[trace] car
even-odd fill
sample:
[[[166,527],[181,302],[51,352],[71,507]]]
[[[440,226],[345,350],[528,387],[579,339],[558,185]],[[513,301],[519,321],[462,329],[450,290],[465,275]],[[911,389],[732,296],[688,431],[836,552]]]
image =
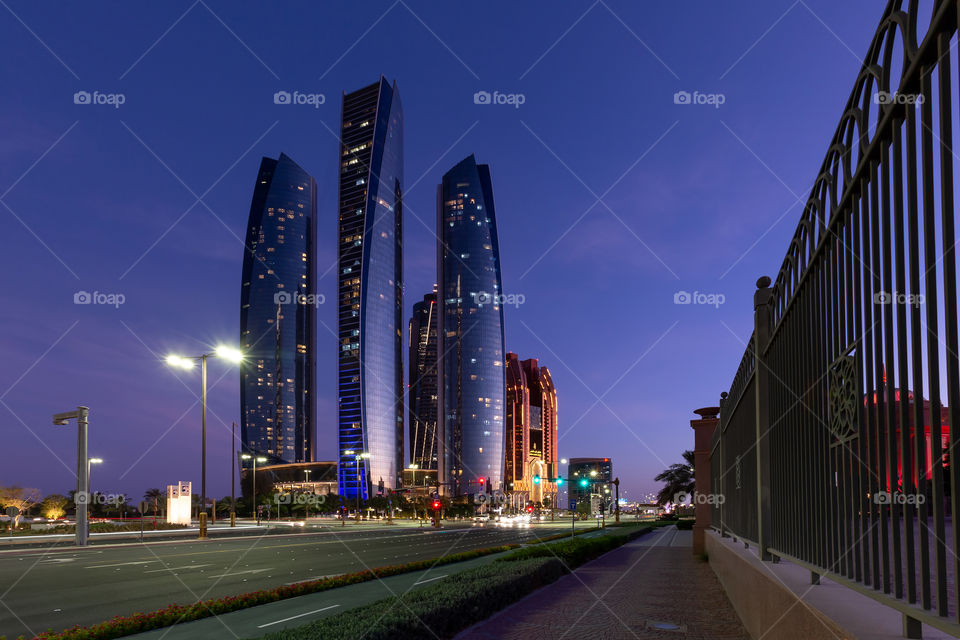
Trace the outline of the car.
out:
[[[477,522],[485,522],[490,520],[490,518],[489,514],[485,513],[479,513],[481,514],[476,514],[474,517],[474,521]]]

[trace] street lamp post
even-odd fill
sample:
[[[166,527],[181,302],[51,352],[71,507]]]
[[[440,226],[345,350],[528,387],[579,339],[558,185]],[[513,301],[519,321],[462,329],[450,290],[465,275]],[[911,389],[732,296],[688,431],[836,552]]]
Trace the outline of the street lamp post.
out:
[[[77,546],[87,546],[89,530],[88,513],[89,489],[89,462],[87,453],[89,412],[89,408],[84,406],[78,406],[76,410],[53,415],[53,424],[57,426],[66,426],[71,418],[77,421],[78,428],[77,487],[75,493],[76,514],[75,541]]]
[[[207,508],[205,488],[206,466],[206,424],[207,402],[207,359],[212,356],[219,357],[235,363],[240,363],[244,357],[239,350],[219,345],[213,352],[194,356],[184,357],[172,354],[165,359],[168,365],[185,369],[192,369],[195,361],[199,360],[201,364],[201,381],[202,391],[201,395],[202,413],[201,456],[201,509],[199,515],[199,539],[207,539]],[[213,518],[215,521],[215,505],[213,510]]]
[[[95,457],[93,458],[88,458],[87,465],[87,479],[88,487],[92,488],[92,484],[91,465],[103,463],[103,459]]]
[[[308,469],[304,469],[305,479],[305,484],[309,484],[309,476],[312,470]],[[309,500],[305,504],[305,522],[309,516]],[[312,487],[311,489],[311,495],[313,494]]]
[[[235,488],[235,481],[236,473],[233,469],[232,465],[237,459],[237,454],[239,453],[236,448],[236,422],[232,422],[232,440],[233,444],[232,451],[233,454],[230,467],[231,471],[231,500],[230,523],[231,528],[236,526],[236,511]]]
[[[258,520],[257,515],[256,473],[256,466],[258,462],[266,462],[266,457],[262,456],[254,456],[250,454],[243,454],[239,457],[244,460],[253,460],[252,471],[252,500],[253,504],[252,511],[252,516]]]

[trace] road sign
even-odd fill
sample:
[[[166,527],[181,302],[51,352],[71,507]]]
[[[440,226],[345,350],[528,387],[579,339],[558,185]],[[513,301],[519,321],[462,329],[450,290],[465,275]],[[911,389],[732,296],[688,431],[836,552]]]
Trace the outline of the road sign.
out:
[[[148,508],[148,503],[145,501],[141,501],[139,504],[139,512],[142,514],[146,513],[146,512]]]
[[[19,516],[20,510],[15,506],[11,506],[6,509],[6,515],[12,518]]]

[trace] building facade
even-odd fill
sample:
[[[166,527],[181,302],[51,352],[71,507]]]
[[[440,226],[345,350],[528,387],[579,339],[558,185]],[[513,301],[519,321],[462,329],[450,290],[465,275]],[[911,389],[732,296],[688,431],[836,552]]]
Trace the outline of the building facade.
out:
[[[556,480],[558,469],[557,446],[557,393],[549,371],[546,367],[540,367],[537,359],[520,360],[516,353],[506,353],[506,410],[505,477],[506,490],[513,494],[519,494],[522,502],[538,503],[546,507],[558,507],[557,499],[558,487]]]
[[[271,464],[308,462],[315,459],[316,426],[315,422],[316,294],[315,258],[316,236],[316,184],[312,177],[284,153],[277,159],[263,158],[257,175],[247,228],[242,274],[240,322],[240,344],[246,356],[240,368],[241,383],[240,406],[242,447],[245,451],[267,457]]]
[[[569,508],[574,511],[581,501],[590,502],[591,495],[598,495],[609,501],[610,483],[614,480],[611,458],[570,458],[568,466],[568,478]]]
[[[368,497],[372,486],[392,489],[400,485],[403,464],[402,279],[402,242],[403,120],[399,89],[382,78],[376,83],[343,96],[339,162],[338,257],[338,384],[339,488],[341,495]]]
[[[410,463],[413,469],[437,470],[437,370],[438,316],[435,291],[424,296],[423,300],[414,304],[409,326],[409,416]]]
[[[438,188],[438,302],[440,306],[438,352],[438,427],[440,446],[438,464],[442,491],[454,495],[482,492],[488,484],[492,490],[503,489],[504,443],[504,344],[501,277],[495,210],[489,166],[477,164],[472,154],[447,172]]]

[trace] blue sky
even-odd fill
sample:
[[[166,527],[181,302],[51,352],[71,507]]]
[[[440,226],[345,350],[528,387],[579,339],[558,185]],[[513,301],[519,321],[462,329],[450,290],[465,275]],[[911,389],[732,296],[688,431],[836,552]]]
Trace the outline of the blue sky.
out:
[[[775,276],[884,5],[880,2],[812,0],[718,3],[547,2],[293,2],[41,3],[7,0],[0,10],[1,71],[6,98],[0,107],[0,215],[6,218],[0,260],[7,284],[0,292],[4,363],[0,370],[0,424],[4,442],[0,481],[65,493],[74,483],[75,433],[50,425],[50,414],[84,403],[91,407],[90,452],[107,460],[95,472],[95,489],[141,495],[145,488],[199,478],[199,376],[172,372],[157,357],[170,351],[200,353],[208,344],[237,341],[243,232],[260,157],[286,152],[318,182],[320,291],[329,301],[319,309],[319,453],[330,460],[335,448],[335,291],[336,163],[340,95],[385,77],[398,80],[405,114],[405,316],[435,281],[435,186],[444,172],[471,152],[491,167],[498,217],[504,292],[525,300],[505,310],[507,348],[550,367],[559,392],[560,456],[611,456],[628,498],[656,489],[652,477],[692,445],[692,409],[715,404],[732,377],[751,331],[753,286],[760,274]],[[208,492],[229,493],[231,421],[238,420],[238,374],[225,364],[211,362]],[[78,290],[123,295],[121,306],[73,304]],[[324,95],[320,105],[276,105],[276,91]],[[674,304],[679,291],[712,294],[721,304]],[[522,105],[474,103],[480,91],[521,97]],[[123,104],[74,104],[80,90],[114,102]],[[676,93],[685,92],[708,104],[676,104]]]

